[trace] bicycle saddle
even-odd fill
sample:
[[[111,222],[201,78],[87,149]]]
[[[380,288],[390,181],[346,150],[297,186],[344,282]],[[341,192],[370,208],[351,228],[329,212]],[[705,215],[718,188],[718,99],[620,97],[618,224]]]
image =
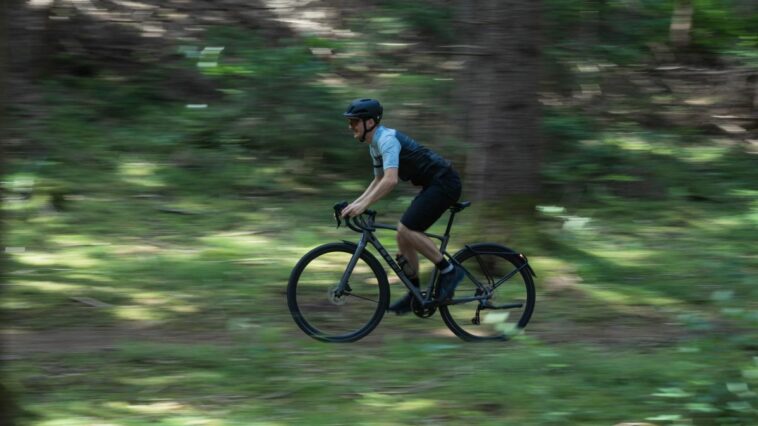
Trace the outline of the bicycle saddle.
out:
[[[460,202],[456,203],[449,209],[453,211],[454,212],[459,212],[463,210],[471,205],[471,201],[463,201],[465,202]]]

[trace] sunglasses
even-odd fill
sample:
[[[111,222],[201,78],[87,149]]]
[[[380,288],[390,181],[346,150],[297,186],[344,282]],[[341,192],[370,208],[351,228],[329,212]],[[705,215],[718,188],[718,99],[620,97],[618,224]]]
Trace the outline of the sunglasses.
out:
[[[360,123],[362,121],[359,119],[348,119],[350,126],[354,127]]]

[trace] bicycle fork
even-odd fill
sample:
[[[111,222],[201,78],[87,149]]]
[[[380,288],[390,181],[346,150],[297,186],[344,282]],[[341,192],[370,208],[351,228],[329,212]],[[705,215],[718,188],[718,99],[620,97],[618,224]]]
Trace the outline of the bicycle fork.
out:
[[[334,291],[335,297],[340,297],[347,293],[349,294],[352,290],[349,285],[349,279],[354,269],[368,242],[365,233],[364,233],[361,238],[354,253],[353,254],[337,287]]]

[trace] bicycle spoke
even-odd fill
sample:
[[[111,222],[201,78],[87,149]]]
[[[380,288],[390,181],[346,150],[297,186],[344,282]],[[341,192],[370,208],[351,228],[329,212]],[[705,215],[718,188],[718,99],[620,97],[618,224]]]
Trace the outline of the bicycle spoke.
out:
[[[377,303],[380,303],[376,300],[350,293],[345,293],[346,296],[351,296],[355,297],[359,299],[365,300],[379,304]]]
[[[477,261],[478,262],[482,272],[484,274],[487,281],[491,286],[494,285],[494,280],[490,274],[489,275],[488,268],[484,264],[481,259],[479,255],[476,255],[475,257]]]
[[[502,278],[496,283],[494,284],[493,288],[495,289],[515,275],[521,271],[524,267],[524,266],[518,267],[520,268],[515,269]]]
[[[376,325],[385,311],[379,307],[384,303],[382,292],[387,290],[378,278],[379,264],[367,262],[367,257],[353,258],[354,248],[345,244],[336,243],[324,246],[310,255],[310,262],[302,264],[296,284],[288,294],[289,298],[296,302],[294,308],[296,321],[305,332],[322,340],[349,341],[359,338]],[[346,266],[352,260],[356,261],[345,278]],[[344,282],[341,290],[339,282]],[[342,281],[349,278],[349,282]]]

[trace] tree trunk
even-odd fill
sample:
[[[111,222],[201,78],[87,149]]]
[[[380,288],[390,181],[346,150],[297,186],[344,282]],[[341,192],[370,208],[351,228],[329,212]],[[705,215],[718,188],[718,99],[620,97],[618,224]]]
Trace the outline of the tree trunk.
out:
[[[692,26],[693,6],[691,0],[677,0],[675,3],[670,28],[670,41],[673,48],[678,50],[682,50],[688,48],[690,43],[690,34]]]
[[[465,2],[460,10],[463,23],[467,30],[463,34],[469,40],[462,54],[466,62],[460,94],[465,112],[464,132],[469,148],[465,178],[468,194],[477,200],[502,201],[514,195],[536,195],[540,190],[539,173],[541,150],[539,127],[538,85],[539,79],[539,1],[527,0],[483,0]]]
[[[5,146],[7,142],[7,127],[10,121],[7,116],[8,106],[10,102],[8,95],[9,56],[9,45],[11,41],[10,32],[10,17],[12,8],[21,6],[19,0],[0,2],[0,129],[4,129],[0,133],[0,175],[5,175],[5,170],[7,158],[5,151]],[[16,426],[19,412],[20,411],[14,396],[4,384],[0,383],[0,425]],[[5,282],[5,273],[8,269],[8,255],[0,251],[0,282]],[[0,208],[0,235],[5,235],[5,223],[3,216],[4,210]],[[6,324],[9,319],[4,312],[0,312],[0,321]],[[0,298],[5,290],[5,286],[0,286]],[[0,343],[0,353],[3,348]],[[0,196],[3,192],[0,188]],[[0,197],[1,203],[3,197]]]

